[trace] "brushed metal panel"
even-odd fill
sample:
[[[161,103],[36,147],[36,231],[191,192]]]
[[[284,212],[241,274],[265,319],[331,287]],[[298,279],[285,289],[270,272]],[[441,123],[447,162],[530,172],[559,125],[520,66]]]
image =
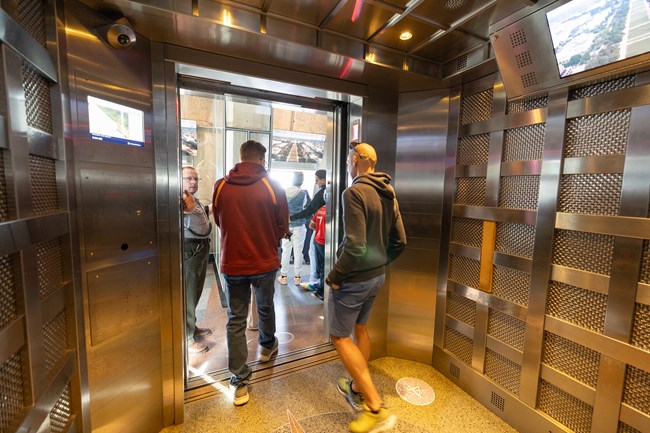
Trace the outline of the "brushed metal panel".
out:
[[[620,411],[620,420],[630,426],[642,432],[650,423],[650,416],[626,404],[621,404]]]
[[[520,397],[522,402],[532,407],[536,406],[538,393],[539,375],[545,316],[545,310],[553,242],[557,193],[559,189],[561,162],[561,152],[564,139],[566,104],[568,93],[565,89],[549,94],[546,129],[545,144],[543,154],[542,172],[540,176],[540,195],[536,221],[535,244],[535,250],[533,254],[533,266],[531,277],[529,303],[522,369]]]
[[[27,138],[29,149],[29,153],[32,155],[36,155],[51,159],[59,159],[59,151],[56,139],[53,135],[28,126],[27,134]]]
[[[456,178],[469,177],[486,177],[487,173],[487,165],[458,165],[456,172]]]
[[[88,272],[86,276],[88,288],[88,301],[89,305],[91,345],[94,346],[122,334],[129,335],[142,324],[154,319],[159,315],[158,308],[152,303],[158,299],[156,267],[150,258]]]
[[[25,336],[24,317],[21,315],[10,322],[0,330],[0,365],[6,361],[17,352],[25,345]]]
[[[623,89],[614,92],[583,98],[569,102],[567,108],[567,118],[571,118],[619,110],[646,105],[650,104],[650,85],[643,85],[631,88]]]
[[[605,173],[623,173],[624,169],[625,159],[624,155],[604,155],[602,156],[589,156],[581,157],[565,158],[563,164],[563,174],[574,174]]]
[[[68,217],[67,213],[62,212],[55,214],[0,223],[0,237],[3,241],[0,245],[0,255],[10,254],[16,252],[29,245],[54,239],[68,233]]]
[[[44,326],[52,320],[65,309],[66,303],[66,295],[71,289],[71,284],[69,283],[61,287],[42,300],[41,306],[42,312],[42,324]]]
[[[530,160],[528,161],[521,161],[505,162],[501,164],[501,176],[522,176],[541,175],[541,160]]]
[[[498,353],[515,362],[516,363],[521,365],[523,358],[523,352],[509,345],[504,343],[497,339],[489,335],[487,337],[486,348]]]
[[[453,216],[505,222],[534,225],[537,215],[537,211],[531,210],[512,209],[491,207],[485,207],[461,205],[453,205]]]
[[[85,251],[85,259],[89,265],[97,266],[102,263],[128,260],[132,258],[153,255],[157,237],[156,234],[154,206],[154,174],[136,169],[109,167],[93,169],[88,168],[80,170],[81,184],[81,201],[85,204],[80,212],[83,223]]]
[[[532,269],[532,260],[527,258],[504,254],[495,251],[494,256],[494,264],[504,266],[509,268],[518,270],[530,273]]]
[[[480,260],[481,250],[478,248],[454,243],[450,243],[449,253],[453,255],[458,255],[470,258],[474,260]]]
[[[551,270],[551,279],[557,281],[603,294],[607,294],[609,289],[610,276],[557,265],[552,265]]]
[[[447,327],[456,331],[473,340],[474,338],[474,328],[461,321],[447,315],[446,322]]]
[[[647,305],[650,305],[650,285],[646,284],[639,283],[638,287],[637,288],[637,302]]]
[[[559,371],[546,365],[542,365],[540,372],[540,377],[547,382],[564,391],[576,397],[582,401],[590,405],[594,404],[596,394],[595,389],[575,380]]]
[[[650,239],[650,221],[646,218],[618,216],[596,215],[583,215],[558,212],[556,219],[556,228],[570,230],[579,230],[585,232],[602,234],[639,239]]]
[[[498,115],[481,122],[467,124],[459,127],[459,136],[463,137],[477,134],[493,132],[533,125],[542,123],[546,121],[547,113],[547,108],[537,108],[539,109],[530,110],[520,113],[516,113],[505,115]]]

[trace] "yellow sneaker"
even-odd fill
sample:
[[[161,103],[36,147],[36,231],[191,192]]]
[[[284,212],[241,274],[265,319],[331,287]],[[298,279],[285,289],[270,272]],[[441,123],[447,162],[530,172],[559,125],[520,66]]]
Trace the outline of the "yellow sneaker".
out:
[[[364,403],[364,410],[358,418],[350,423],[349,426],[350,432],[355,433],[376,433],[389,431],[394,427],[397,421],[396,415],[390,413],[389,409],[382,407],[377,413],[373,413]]]

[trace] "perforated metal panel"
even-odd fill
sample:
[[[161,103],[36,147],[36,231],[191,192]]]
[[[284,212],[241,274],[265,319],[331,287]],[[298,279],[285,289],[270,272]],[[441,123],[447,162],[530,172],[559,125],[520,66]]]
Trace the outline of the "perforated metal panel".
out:
[[[463,256],[452,255],[450,256],[449,279],[471,287],[477,288],[479,283],[480,269],[480,262]]]
[[[546,381],[542,380],[540,384],[539,401],[538,405],[540,410],[568,427],[578,433],[587,433],[591,431],[591,427],[593,407],[556,387]]]
[[[39,0],[20,0],[18,4],[19,19],[21,26],[31,34],[31,36],[45,48],[47,48],[46,42],[45,23],[45,17],[43,7],[43,2]]]
[[[455,202],[459,204],[475,206],[484,206],[485,196],[486,182],[485,178],[458,178],[457,183],[456,198]]]
[[[64,311],[43,327],[45,358],[45,365],[48,379],[52,379],[61,363],[67,350],[68,341],[67,332],[66,312]]]
[[[40,215],[55,212],[59,210],[59,202],[56,179],[56,172],[55,161],[50,159],[32,155],[30,155],[29,160],[32,185],[32,196],[34,211]]]
[[[5,255],[0,257],[0,328],[1,328],[8,324],[17,314],[13,270],[13,256]]]
[[[539,195],[539,176],[509,176],[501,178],[499,198],[499,207],[514,209],[536,209]]]
[[[552,260],[555,264],[584,270],[605,275],[610,275],[613,256],[614,240],[613,236],[565,230],[556,230],[556,236],[554,240],[553,256]]]
[[[633,330],[631,341],[631,344],[642,348],[647,351],[650,351],[650,306],[645,304],[635,303],[635,312]]]
[[[458,145],[457,158],[456,163],[459,165],[478,165],[487,164],[489,148],[489,134],[480,134],[459,138]]]
[[[462,99],[461,106],[461,124],[466,124],[483,121],[488,119],[491,117],[492,111],[493,89],[487,89],[487,90],[468,96]]]
[[[628,366],[626,374],[624,395],[622,400],[627,404],[647,414],[650,414],[650,391],[650,373],[632,366]]]
[[[558,209],[561,212],[586,214],[619,215],[621,193],[623,178],[623,174],[588,174],[564,175],[562,179]]]
[[[476,314],[476,303],[471,300],[452,292],[448,292],[447,303],[447,314],[471,326],[475,326]]]
[[[27,124],[32,127],[48,133],[53,133],[52,114],[52,110],[49,84],[46,78],[41,75],[26,63],[23,63],[23,84],[25,95],[25,99],[27,120]]]
[[[564,153],[565,157],[580,157],[594,155],[607,155],[624,154],[627,147],[627,140],[630,118],[630,110],[623,110],[580,117],[567,120]]]
[[[596,387],[598,376],[598,367],[600,363],[600,354],[590,349],[564,338],[549,332],[545,332],[544,339],[543,357],[542,362],[594,388]]]
[[[488,335],[504,343],[521,351],[523,351],[524,345],[525,322],[524,322],[509,315],[497,310],[491,309],[489,311],[488,328]]]
[[[519,394],[520,379],[521,373],[521,366],[508,358],[494,351],[487,349],[486,353],[484,373],[497,383],[516,395]]]
[[[42,298],[46,297],[55,290],[59,288],[63,281],[63,255],[61,238],[40,243],[37,248],[39,292]]]
[[[4,156],[4,151],[0,149],[0,222],[5,221],[9,219],[9,206],[6,185],[5,173]]]
[[[501,266],[495,265],[494,268],[492,287],[493,294],[499,297],[524,306],[528,306],[530,287],[530,273],[520,271]]]
[[[19,414],[24,405],[22,357],[20,353],[15,353],[0,366],[0,396],[2,396],[2,402],[0,405],[0,431],[4,432],[5,430]]]
[[[475,247],[480,248],[482,241],[483,224],[481,220],[466,218],[453,218],[451,238],[452,242]]]
[[[507,106],[507,114],[519,113],[539,108],[545,108],[548,104],[548,96],[543,96],[541,97],[532,98],[526,99],[522,99],[515,101],[508,101]]]
[[[607,300],[607,296],[605,295],[562,283],[551,281],[549,287],[547,310],[547,314],[562,319],[591,330],[602,333],[604,328],[605,312]]]
[[[569,101],[575,100],[620,90],[633,87],[636,80],[634,75],[628,75],[630,76],[621,77],[614,79],[600,81],[572,90],[569,94]]]
[[[505,130],[504,135],[503,152],[502,161],[506,162],[528,160],[538,160],[542,158],[543,144],[544,144],[545,124],[537,124],[533,125]]]
[[[445,331],[445,349],[456,356],[459,359],[466,364],[470,365],[472,358],[472,340],[456,330],[447,327]]]
[[[535,233],[535,226],[511,223],[497,223],[497,230],[496,235],[495,250],[501,253],[523,257],[532,258],[534,249]]]
[[[619,422],[617,433],[642,433],[641,431],[634,428],[622,422]]]
[[[52,433],[62,433],[67,432],[71,420],[72,412],[72,405],[70,385],[68,384],[64,389],[61,395],[50,412],[50,424]]]

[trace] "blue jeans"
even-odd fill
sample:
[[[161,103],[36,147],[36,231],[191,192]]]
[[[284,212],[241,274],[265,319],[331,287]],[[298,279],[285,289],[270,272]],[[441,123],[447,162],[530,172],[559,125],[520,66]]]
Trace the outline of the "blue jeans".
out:
[[[232,375],[230,383],[235,386],[245,382],[250,378],[252,371],[246,363],[248,356],[248,350],[246,336],[246,324],[251,296],[251,288],[252,286],[257,304],[259,318],[258,329],[259,333],[258,342],[262,347],[271,348],[275,341],[276,328],[274,302],[274,288],[276,270],[270,273],[248,276],[240,276],[224,275],[226,284],[226,294],[228,305],[228,319],[226,327],[227,333],[228,357],[228,367]]]
[[[207,239],[198,241],[186,239],[184,243],[184,259],[185,263],[184,267],[185,279],[186,311],[186,337],[188,341],[188,345],[194,342],[194,332],[196,328],[196,308],[202,294],[205,280],[209,254],[209,242]]]

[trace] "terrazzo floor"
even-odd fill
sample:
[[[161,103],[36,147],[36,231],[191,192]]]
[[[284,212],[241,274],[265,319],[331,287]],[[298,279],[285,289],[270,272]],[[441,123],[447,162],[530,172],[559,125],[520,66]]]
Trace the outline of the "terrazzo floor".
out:
[[[255,383],[250,390],[250,400],[245,406],[235,407],[232,403],[232,398],[227,392],[205,399],[185,404],[185,424],[164,428],[160,433],[219,433],[224,432],[277,433],[290,433],[294,432],[321,433],[346,432],[348,423],[355,418],[356,414],[336,388],[336,380],[346,374],[341,362],[337,360],[304,369],[282,376]],[[375,360],[370,363],[371,374],[387,405],[398,417],[398,423],[392,431],[407,433],[473,433],[512,432],[516,431],[432,367],[421,363],[388,357]],[[396,383],[405,378],[426,382],[422,388],[430,386],[435,394],[433,401],[426,405],[417,405],[403,399],[396,389]],[[291,430],[290,423],[292,416],[299,426]]]

